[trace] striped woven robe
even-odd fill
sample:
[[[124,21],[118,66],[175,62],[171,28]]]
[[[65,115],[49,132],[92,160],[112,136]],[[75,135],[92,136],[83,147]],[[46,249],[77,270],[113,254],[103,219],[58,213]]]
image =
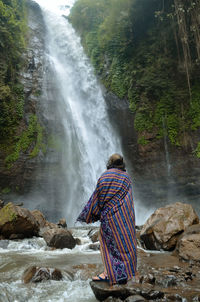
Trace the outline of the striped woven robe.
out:
[[[100,245],[103,256],[103,260],[107,271],[110,284],[121,283],[125,283],[127,280],[132,278],[136,274],[137,260],[136,235],[135,228],[135,218],[133,201],[132,196],[132,190],[130,178],[126,172],[119,169],[112,168],[103,173],[99,179],[95,190],[88,202],[78,217],[77,221],[80,221],[88,223],[94,222],[100,220],[101,224],[100,229]]]

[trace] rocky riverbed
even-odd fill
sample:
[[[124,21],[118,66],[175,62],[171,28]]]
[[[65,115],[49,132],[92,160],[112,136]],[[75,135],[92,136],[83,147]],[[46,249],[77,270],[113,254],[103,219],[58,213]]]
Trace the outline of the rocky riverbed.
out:
[[[159,301],[200,301],[200,266],[180,261],[177,257],[168,252],[155,253],[144,251],[139,248],[138,251],[138,270],[140,275],[139,282],[130,281],[125,285],[115,285],[111,287],[105,283],[90,282],[91,286],[98,300],[103,301],[118,301],[135,302],[152,300]]]
[[[135,301],[181,301],[185,302],[200,301],[200,228],[199,219],[192,207],[186,204],[178,203],[157,210],[142,227],[137,227],[138,249],[138,268],[139,276],[138,280],[131,280],[125,285],[117,285],[111,286],[104,282],[92,282],[91,278],[103,270],[99,249],[98,234],[98,227],[89,226],[67,229],[65,221],[61,219],[58,224],[53,224],[45,220],[43,214],[38,211],[30,211],[9,203],[0,210],[0,232],[1,237],[0,244],[0,301],[5,302],[15,301],[19,302],[52,301],[86,301],[91,302],[98,301],[124,301],[128,302]],[[147,244],[152,244],[153,250],[147,249]],[[31,232],[30,224],[35,231]],[[25,231],[23,235],[22,229]]]

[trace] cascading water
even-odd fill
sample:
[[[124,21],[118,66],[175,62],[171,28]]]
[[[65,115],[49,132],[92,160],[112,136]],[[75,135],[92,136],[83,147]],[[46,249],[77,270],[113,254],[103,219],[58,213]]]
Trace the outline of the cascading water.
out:
[[[171,166],[169,157],[169,153],[167,139],[167,131],[166,127],[165,118],[163,117],[162,121],[163,125],[164,141],[165,156],[166,160],[167,172],[167,177],[170,178],[171,174]]]
[[[168,203],[170,203],[175,200],[176,200],[177,196],[178,196],[175,182],[174,181],[172,173],[172,166],[171,166],[169,153],[168,146],[168,142],[166,124],[166,119],[164,116],[162,120],[163,124],[164,141],[164,145],[166,164],[166,176],[167,183],[166,181],[167,190],[167,194],[166,199]]]
[[[48,218],[56,220],[59,215],[66,216],[68,224],[72,224],[76,217],[82,206],[87,200],[95,187],[96,181],[105,168],[106,161],[111,154],[116,152],[121,153],[121,149],[119,140],[111,127],[106,110],[106,105],[99,85],[94,75],[93,70],[86,57],[81,46],[80,40],[66,18],[69,13],[71,7],[75,1],[73,0],[61,0],[57,1],[53,0],[37,0],[36,2],[41,6],[46,27],[46,57],[43,94],[42,97],[43,103],[42,107],[43,114],[50,125],[54,137],[53,140],[59,140],[59,157],[56,168],[48,168],[47,181],[43,190],[43,195],[38,189],[37,196],[37,203],[33,204],[44,212],[47,208],[52,210],[54,217],[48,212]],[[47,154],[48,162],[52,161],[50,152]],[[56,212],[59,207],[59,211],[56,217]]]

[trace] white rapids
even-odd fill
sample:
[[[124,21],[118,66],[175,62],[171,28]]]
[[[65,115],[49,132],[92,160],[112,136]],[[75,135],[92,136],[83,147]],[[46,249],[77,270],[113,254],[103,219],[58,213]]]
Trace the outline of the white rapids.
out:
[[[41,238],[34,238],[14,241],[4,240],[0,241],[0,301],[3,302],[63,302],[67,301],[80,302],[97,302],[88,282],[92,279],[83,276],[88,272],[87,265],[90,264],[99,265],[101,262],[99,251],[94,251],[89,248],[89,244],[92,243],[88,235],[89,228],[83,229],[73,229],[73,236],[77,237],[81,239],[81,245],[77,245],[73,250],[67,249],[51,251],[46,245],[45,241]],[[62,271],[64,278],[60,281],[47,281],[40,283],[36,283],[24,284],[21,279],[25,269],[32,265],[52,268],[56,267]],[[75,266],[80,265],[80,267]]]

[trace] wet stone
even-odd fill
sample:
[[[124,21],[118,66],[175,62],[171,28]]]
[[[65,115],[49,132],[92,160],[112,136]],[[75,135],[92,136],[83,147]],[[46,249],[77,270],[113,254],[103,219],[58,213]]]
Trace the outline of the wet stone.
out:
[[[106,300],[108,297],[121,298],[119,299],[124,300],[130,297],[137,296],[141,296],[143,300],[140,301],[145,301],[145,299],[150,300],[162,299],[164,297],[164,293],[157,288],[153,288],[152,285],[146,284],[142,284],[136,283],[131,280],[125,285],[116,285],[110,286],[108,283],[104,282],[96,282],[92,281],[91,280],[90,285],[94,293],[97,300],[102,301]]]
[[[82,243],[80,238],[75,238],[76,243],[77,245],[81,245]]]
[[[67,226],[66,219],[62,218],[62,220],[61,218],[57,224],[59,227],[63,228],[67,228]]]
[[[118,298],[109,297],[105,300],[103,301],[105,302],[121,302],[122,300]]]
[[[96,229],[91,229],[88,234],[89,237],[93,243],[100,241],[99,240],[99,228],[94,228]]]
[[[156,283],[157,285],[161,285],[166,288],[173,286],[176,286],[177,284],[177,278],[173,275],[166,275],[165,277],[164,275],[164,279],[161,275],[161,278],[157,279],[156,278]]]
[[[178,294],[168,294],[170,295],[166,295],[166,298],[170,301],[174,301],[178,302],[181,301],[179,302],[183,301],[183,297]]]
[[[95,244],[91,244],[89,245],[89,249],[95,250],[96,251],[100,250],[100,244],[98,243],[93,243]]]
[[[76,241],[72,235],[70,231],[63,229],[60,228],[56,229],[50,229],[47,231],[43,233],[43,237],[46,242],[48,246],[55,248],[61,248],[59,249],[67,248],[72,249],[75,247],[76,243]]]
[[[127,302],[142,302],[147,301],[145,298],[140,295],[132,295],[134,296],[130,296],[124,301]]]
[[[150,274],[142,276],[140,278],[140,283],[144,283],[155,284],[155,280],[156,280],[155,276],[153,274]]]
[[[119,298],[123,300],[130,296],[129,292],[125,286],[121,285],[115,285],[111,286],[105,282],[97,282],[91,281],[90,284],[95,296],[99,301],[103,301],[105,300],[109,297]]]
[[[31,282],[36,283],[49,280],[53,280],[57,281],[62,280],[63,277],[61,271],[58,269],[54,268],[54,269],[44,267],[40,267],[32,266],[30,267],[24,271],[22,278],[23,282],[26,284]]]
[[[143,291],[141,291],[141,295],[145,298],[149,300],[152,299],[152,300],[159,299],[163,298],[164,297],[164,293],[162,291],[154,290],[150,290],[149,292]]]

